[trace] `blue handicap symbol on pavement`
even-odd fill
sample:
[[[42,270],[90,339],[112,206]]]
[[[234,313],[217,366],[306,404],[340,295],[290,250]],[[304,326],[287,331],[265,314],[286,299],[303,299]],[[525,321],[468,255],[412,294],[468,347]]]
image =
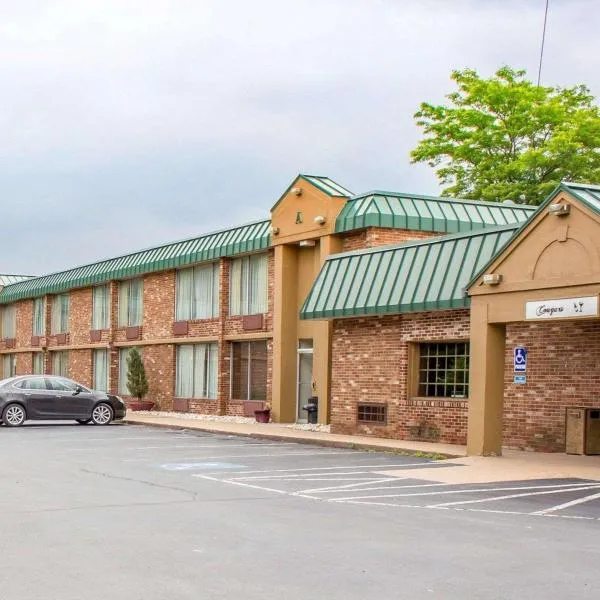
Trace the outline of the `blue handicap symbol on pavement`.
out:
[[[527,367],[527,348],[520,346],[514,348],[514,372],[525,372]]]

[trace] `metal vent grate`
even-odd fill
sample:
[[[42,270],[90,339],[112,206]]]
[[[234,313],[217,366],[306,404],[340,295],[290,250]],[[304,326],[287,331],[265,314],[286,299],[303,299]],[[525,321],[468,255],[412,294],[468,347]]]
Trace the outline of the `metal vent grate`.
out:
[[[358,403],[358,422],[369,423],[386,424],[387,420],[387,404]]]

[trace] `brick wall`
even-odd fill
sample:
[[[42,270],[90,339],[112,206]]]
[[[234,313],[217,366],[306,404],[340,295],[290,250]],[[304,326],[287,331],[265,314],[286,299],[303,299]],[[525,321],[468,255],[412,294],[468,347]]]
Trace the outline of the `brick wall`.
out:
[[[469,313],[465,310],[411,313],[407,315],[335,320],[333,329],[332,356],[331,424],[333,432],[366,434],[403,439],[417,439],[466,444],[467,416],[467,400],[408,398],[410,344],[424,341],[448,341],[469,340]],[[387,403],[387,425],[369,425],[357,422],[357,407],[359,402]]]
[[[405,230],[375,227],[370,227],[365,229],[344,234],[342,247],[343,251],[348,251],[398,243],[415,240],[425,239],[442,235],[443,234],[413,230]]]
[[[506,325],[506,336],[504,414],[504,444],[509,447],[548,452],[563,452],[565,448],[565,407],[583,406],[588,407],[600,407],[600,321],[581,321],[577,322],[531,323],[517,323]],[[528,348],[527,384],[513,384],[513,348],[519,344]]]

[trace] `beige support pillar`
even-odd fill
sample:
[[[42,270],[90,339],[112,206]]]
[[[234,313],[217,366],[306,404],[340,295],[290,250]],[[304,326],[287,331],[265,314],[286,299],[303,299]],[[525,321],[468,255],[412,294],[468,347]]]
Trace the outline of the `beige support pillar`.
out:
[[[470,380],[467,449],[468,455],[481,455],[486,456],[501,455],[502,437],[502,424],[504,377],[505,325],[489,324],[488,319],[488,306],[484,299],[472,297],[470,329],[471,333],[470,354]]]
[[[272,417],[275,422],[295,422],[296,400],[297,324],[297,246],[276,245],[275,250],[273,348],[272,395]]]
[[[332,321],[313,321],[313,330],[314,351],[313,360],[313,375],[316,385],[316,394],[319,399],[319,423],[328,424],[330,420],[331,366]],[[316,272],[317,275],[327,256],[342,251],[342,240],[332,235],[320,238],[318,259],[319,263]]]

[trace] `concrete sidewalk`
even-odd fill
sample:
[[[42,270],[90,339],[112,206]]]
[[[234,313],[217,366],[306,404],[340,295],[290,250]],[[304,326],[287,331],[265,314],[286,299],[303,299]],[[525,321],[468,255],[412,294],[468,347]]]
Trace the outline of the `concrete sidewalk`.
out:
[[[502,457],[466,457],[466,446],[325,433],[301,430],[274,423],[262,424],[252,422],[242,423],[196,419],[183,416],[138,414],[129,412],[124,422],[170,428],[179,428],[273,440],[281,440],[325,446],[398,453],[437,458],[446,458],[443,469],[411,469],[411,477],[449,484],[461,484],[527,480],[576,478],[600,481],[600,456],[577,456],[555,453],[539,453],[505,450]],[[382,473],[405,478],[407,471],[391,470]]]
[[[241,423],[218,421],[212,421],[182,417],[150,415],[137,413],[128,411],[125,422],[130,423],[164,427],[192,429],[216,433],[238,435],[263,439],[292,441],[323,446],[382,451],[412,454],[425,454],[441,458],[459,457],[466,455],[466,447],[448,444],[409,441],[363,436],[334,434],[301,430],[274,423],[264,424],[251,422],[247,423]]]

